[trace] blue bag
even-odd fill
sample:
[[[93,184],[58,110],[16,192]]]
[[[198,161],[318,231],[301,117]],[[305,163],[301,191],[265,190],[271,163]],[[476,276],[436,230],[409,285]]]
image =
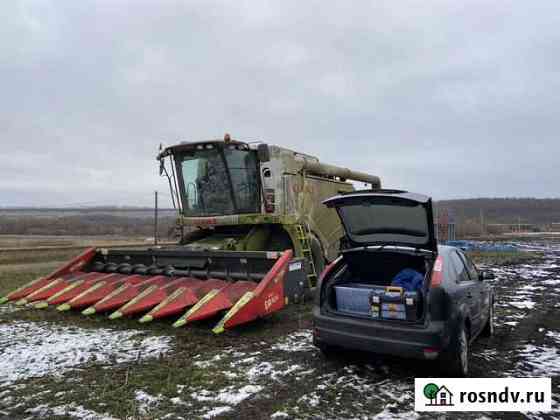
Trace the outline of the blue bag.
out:
[[[415,270],[408,268],[402,270],[396,275],[392,281],[391,285],[401,287],[406,291],[412,292],[417,291],[421,289],[424,277],[421,273]]]

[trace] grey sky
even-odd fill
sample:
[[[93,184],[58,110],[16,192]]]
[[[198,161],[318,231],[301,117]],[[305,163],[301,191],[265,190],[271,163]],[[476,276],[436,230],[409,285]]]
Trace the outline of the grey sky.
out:
[[[328,162],[380,175],[386,186],[403,188],[433,195],[437,199],[476,196],[559,196],[560,1],[377,1],[373,2],[277,1],[83,1],[4,1],[0,7],[0,205],[150,204],[154,188],[167,193],[165,180],[158,177],[155,156],[158,144],[221,137],[226,130],[238,139],[263,140],[313,154]]]

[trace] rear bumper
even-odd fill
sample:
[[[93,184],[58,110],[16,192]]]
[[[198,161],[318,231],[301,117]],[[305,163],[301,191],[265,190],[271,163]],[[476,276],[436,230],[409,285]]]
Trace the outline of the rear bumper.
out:
[[[446,323],[442,321],[432,321],[425,327],[415,327],[408,325],[400,325],[396,323],[355,318],[343,316],[321,314],[319,307],[314,307],[313,313],[314,323],[314,339],[317,344],[324,344],[331,345],[383,354],[422,359],[434,358],[449,345],[449,335],[446,331]],[[435,351],[425,352],[427,348]]]

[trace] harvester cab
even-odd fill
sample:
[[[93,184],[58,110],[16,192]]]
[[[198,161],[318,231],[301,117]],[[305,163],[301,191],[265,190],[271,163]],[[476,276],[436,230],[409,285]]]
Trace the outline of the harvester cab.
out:
[[[159,150],[160,172],[168,178],[173,204],[177,210],[177,226],[180,239],[176,245],[139,250],[107,249],[89,249],[56,271],[16,290],[0,300],[32,305],[37,308],[56,306],[59,310],[80,309],[83,314],[110,313],[110,319],[141,314],[140,322],[146,322],[173,315],[181,317],[173,324],[176,328],[204,318],[223,316],[214,329],[216,333],[270,314],[281,309],[288,303],[300,301],[315,286],[317,275],[325,264],[337,257],[339,240],[343,233],[337,213],[321,204],[324,199],[354,189],[348,180],[359,181],[374,189],[381,187],[379,177],[321,163],[317,158],[277,146],[236,141],[226,135],[223,140],[181,143]]]

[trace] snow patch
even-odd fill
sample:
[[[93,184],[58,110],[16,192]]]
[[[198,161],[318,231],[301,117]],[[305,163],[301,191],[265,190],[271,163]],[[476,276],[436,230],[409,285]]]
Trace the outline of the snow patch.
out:
[[[149,411],[157,407],[162,399],[161,395],[157,397],[151,395],[141,390],[137,390],[135,393],[135,399],[138,404],[138,410],[141,415],[145,415],[149,413]]]
[[[549,279],[551,280],[546,280],[540,283],[542,284],[554,286],[560,285],[560,279]]]
[[[289,352],[297,352],[316,351],[317,349],[312,343],[312,334],[311,330],[306,330],[304,331],[297,331],[288,335],[288,336],[278,342],[271,347],[272,350],[279,350]]]
[[[50,375],[60,375],[73,368],[87,363],[110,364],[130,362],[139,359],[155,358],[170,351],[172,337],[145,336],[145,332],[134,330],[121,331],[103,328],[90,330],[72,326],[62,326],[46,323],[38,323],[19,321],[12,321],[6,324],[0,324],[0,349],[2,353],[0,360],[0,372],[5,372],[0,377],[0,385],[6,385],[19,380]]]
[[[298,400],[298,403],[304,403],[312,407],[317,407],[320,403],[321,401],[319,397],[316,392],[312,392],[312,393],[305,395]]]
[[[372,419],[377,420],[384,420],[407,419],[416,419],[420,417],[419,413],[413,411],[401,412],[397,412],[391,411],[391,407],[392,408],[396,407],[392,404],[387,406],[380,412],[375,415]]]
[[[260,392],[263,388],[262,386],[252,385],[247,385],[236,390],[234,386],[229,386],[216,392],[205,390],[191,393],[192,398],[198,401],[205,402],[211,402],[235,405],[250,397],[254,394]]]
[[[518,289],[518,290],[520,293],[521,294],[526,294],[530,292],[536,291],[540,291],[546,289],[544,286],[532,284],[528,284],[524,286]]]
[[[182,398],[176,397],[172,397],[174,398],[170,398],[170,400],[173,404],[178,405],[188,406],[191,404],[189,404],[181,399]]]
[[[83,407],[74,403],[69,404],[51,407],[46,404],[40,405],[34,408],[27,409],[26,412],[34,415],[34,417],[47,418],[54,416],[63,416],[86,420],[119,420],[106,414],[101,414]]]
[[[522,359],[518,364],[518,368],[525,372],[529,370],[530,374],[537,376],[553,376],[560,375],[560,354],[557,348],[546,346],[538,346],[528,344],[519,352]]]
[[[232,410],[232,408],[228,406],[220,406],[212,409],[202,416],[202,418],[207,419],[209,419],[217,416],[223,414]]]
[[[525,300],[527,301],[521,301],[509,302],[510,305],[520,309],[531,309],[535,306],[535,302]]]
[[[251,367],[247,372],[247,377],[252,380],[254,380],[259,377],[266,376],[270,376],[274,370],[274,366],[269,362],[261,362],[256,365]]]
[[[224,356],[220,354],[217,354],[211,359],[203,361],[197,361],[193,362],[193,365],[199,368],[205,369],[210,367],[215,363],[220,361]],[[200,355],[199,355],[198,355],[194,357],[199,359]]]
[[[553,339],[559,344],[560,344],[560,332],[556,331],[547,331],[546,334],[546,336]]]

